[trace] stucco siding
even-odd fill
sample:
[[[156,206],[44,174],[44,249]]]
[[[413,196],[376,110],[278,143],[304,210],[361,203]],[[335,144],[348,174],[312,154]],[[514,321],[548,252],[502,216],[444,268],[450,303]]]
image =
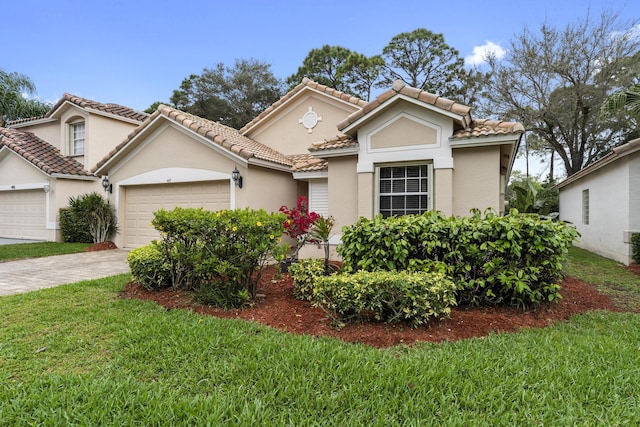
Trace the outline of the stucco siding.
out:
[[[47,180],[47,176],[39,169],[35,165],[31,164],[26,160],[16,154],[5,149],[6,155],[0,158],[0,183],[10,186],[12,185],[29,184],[37,182],[43,182]]]
[[[329,202],[329,212],[336,219],[335,231],[339,234],[342,227],[356,222],[358,218],[358,208],[360,196],[358,183],[359,179],[356,170],[356,160],[355,156],[334,158],[329,159],[329,176],[328,180]],[[362,197],[371,197],[371,193],[366,193]]]
[[[60,136],[60,124],[56,121],[17,127],[18,130],[24,131],[31,132],[40,138],[46,141],[55,147],[62,151]]]
[[[243,189],[236,191],[239,197],[246,191],[247,201],[248,205],[239,205],[239,207],[247,206],[253,209],[264,209],[268,212],[277,212],[282,205],[295,206],[297,199],[296,195],[297,185],[290,172],[281,172],[250,165],[248,178],[244,184]]]
[[[624,242],[624,231],[629,229],[629,202],[630,186],[629,163],[628,158],[623,158],[613,163],[607,165],[560,189],[560,219],[572,223],[581,235],[575,246],[582,248],[626,264],[630,263],[630,245]],[[583,224],[583,190],[588,190],[589,196],[589,224]]]
[[[433,209],[441,212],[447,216],[451,216],[453,213],[453,169],[438,169],[434,171],[434,194],[432,195],[433,201]]]
[[[138,125],[97,115],[90,115],[88,124],[86,123],[86,142],[84,159],[84,163],[88,170],[105,157],[111,150],[125,139]]]
[[[287,155],[306,153],[308,148],[315,142],[333,138],[338,134],[336,124],[358,108],[354,105],[327,98],[323,95],[307,92],[298,99],[282,107],[284,109],[279,112],[277,118],[269,119],[252,130],[246,135]],[[310,109],[322,119],[310,131],[299,122]]]
[[[499,146],[490,146],[475,148],[461,148],[453,151],[454,164],[453,179],[453,214],[457,216],[469,216],[471,209],[479,209],[483,211],[488,208],[492,208],[499,212],[500,208],[500,150]]]

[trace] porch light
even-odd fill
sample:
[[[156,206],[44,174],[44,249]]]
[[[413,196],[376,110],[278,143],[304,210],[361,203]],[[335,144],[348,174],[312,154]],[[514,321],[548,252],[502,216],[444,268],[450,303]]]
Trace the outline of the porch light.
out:
[[[102,186],[105,192],[113,193],[112,192],[112,185],[109,181],[109,180],[107,176],[104,176],[102,180]]]
[[[238,167],[234,167],[234,169],[232,172],[231,176],[233,181],[234,181],[235,185],[242,189],[243,185],[243,178],[237,168]]]
[[[49,193],[50,189],[50,185],[49,183],[45,183],[43,187],[43,189],[45,193]]]

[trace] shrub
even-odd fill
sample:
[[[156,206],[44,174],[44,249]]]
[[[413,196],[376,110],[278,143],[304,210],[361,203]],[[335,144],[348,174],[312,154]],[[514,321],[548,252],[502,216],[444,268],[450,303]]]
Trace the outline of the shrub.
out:
[[[473,217],[447,218],[436,212],[428,212],[422,215],[385,218],[378,216],[371,220],[361,219],[353,226],[343,228],[342,243],[338,249],[343,258],[343,271],[355,271],[361,269],[369,271],[398,271],[402,270],[446,272],[458,285],[457,298],[459,303],[508,304],[524,306],[560,298],[561,263],[578,232],[564,223],[541,219],[535,215],[524,215],[513,209],[507,216],[499,216],[487,211],[484,217],[477,211],[473,211]]]
[[[282,249],[279,238],[283,232],[284,215],[278,213],[270,214],[262,210],[239,209],[226,211],[211,212],[201,209],[177,208],[171,211],[161,210],[156,212],[151,224],[164,235],[159,244],[164,260],[169,265],[171,284],[175,287],[207,293],[203,286],[209,286],[227,289],[220,294],[235,294],[237,289],[245,290],[250,298],[255,298],[258,283],[264,267],[271,257],[279,255]]]
[[[61,234],[65,242],[97,243],[106,241],[113,237],[117,231],[117,218],[114,207],[97,192],[94,192],[69,198],[69,208],[60,211]]]
[[[637,263],[640,263],[640,233],[634,233],[631,238],[632,252],[632,256],[633,260]]]
[[[219,283],[216,287],[209,284],[202,285],[195,291],[194,300],[202,304],[229,309],[237,308],[247,304],[250,299],[247,289],[241,287],[236,283],[231,282],[223,284]]]
[[[317,278],[325,274],[325,268],[321,259],[304,259],[296,262],[290,266],[288,271],[293,280],[293,288],[294,296],[298,299],[310,301],[313,299],[313,292]]]
[[[155,241],[147,245],[131,250],[128,254],[127,259],[131,272],[133,280],[148,289],[159,289],[171,286],[171,273],[169,264],[166,262],[159,244]]]
[[[388,322],[408,321],[413,327],[427,322],[430,318],[450,315],[450,306],[455,305],[455,286],[453,282],[441,274],[417,272],[393,272],[381,271],[375,272],[359,271],[352,274],[347,273],[317,277],[313,296],[315,305],[319,306],[331,313],[340,321],[347,321],[369,316],[376,320]]]
[[[297,206],[291,209],[284,205],[278,210],[286,216],[283,223],[285,233],[290,237],[296,241],[295,247],[292,248],[292,253],[291,257],[298,260],[298,254],[303,245],[310,239],[309,233],[316,220],[321,216],[314,212],[309,212],[308,205],[308,200],[305,196],[300,196],[297,201]]]

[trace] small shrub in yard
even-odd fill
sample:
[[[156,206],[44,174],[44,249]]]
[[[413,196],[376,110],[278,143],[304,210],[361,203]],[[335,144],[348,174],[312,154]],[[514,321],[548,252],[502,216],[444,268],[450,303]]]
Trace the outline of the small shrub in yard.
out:
[[[488,211],[484,216],[478,211],[474,211],[471,217],[447,217],[437,212],[428,212],[422,215],[385,218],[378,216],[371,220],[362,218],[353,226],[343,228],[342,243],[337,249],[343,258],[343,270],[348,272],[361,269],[369,271],[385,270],[390,271],[427,271],[446,272],[458,286],[457,297],[459,303],[488,304],[507,304],[523,306],[560,299],[561,263],[577,234],[575,229],[563,223],[541,219],[535,215],[521,214],[513,209],[508,215],[500,216]]]
[[[60,211],[61,232],[64,242],[97,243],[107,241],[114,236],[117,231],[117,218],[114,207],[97,192],[94,192],[69,198],[69,208]]]
[[[375,272],[359,271],[352,274],[345,273],[328,276],[317,276],[313,295],[314,303],[336,316],[339,321],[347,321],[371,315],[376,320],[388,322],[406,321],[415,326],[425,323],[431,318],[449,315],[451,306],[456,304],[455,297],[455,284],[443,274],[416,272],[397,272],[379,271]]]
[[[631,238],[632,252],[632,256],[633,260],[637,263],[640,263],[640,233],[634,233]]]
[[[294,295],[297,299],[309,301],[313,300],[313,292],[317,279],[325,274],[325,267],[322,260],[318,259],[303,259],[291,265],[288,271],[293,280],[293,289]]]
[[[209,305],[226,309],[231,309],[240,307],[248,303],[250,299],[247,289],[242,287],[238,284],[233,282],[227,283],[219,283],[215,285],[209,284],[203,284],[194,292],[194,300],[205,305]]]
[[[147,289],[159,289],[171,286],[171,276],[170,265],[166,262],[161,249],[159,243],[154,241],[151,244],[134,249],[129,252],[127,259],[131,272],[133,280]]]
[[[270,214],[263,210],[240,209],[214,212],[189,208],[177,208],[171,211],[161,210],[156,212],[151,224],[163,234],[163,239],[156,244],[164,262],[146,264],[139,266],[154,269],[163,268],[162,272],[156,272],[163,277],[168,268],[168,281],[173,287],[189,290],[197,290],[202,297],[211,301],[222,301],[225,307],[229,301],[242,305],[245,301],[244,294],[251,298],[255,297],[258,283],[264,267],[269,260],[274,257],[279,258],[283,250],[279,238],[282,234],[284,216],[278,213]],[[144,278],[144,271],[137,274]],[[154,272],[147,272],[148,276],[153,276]]]

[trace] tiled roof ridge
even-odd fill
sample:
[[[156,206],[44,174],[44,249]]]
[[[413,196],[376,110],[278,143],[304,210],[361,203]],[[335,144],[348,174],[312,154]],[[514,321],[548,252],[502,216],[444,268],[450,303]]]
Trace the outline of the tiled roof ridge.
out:
[[[189,129],[229,151],[238,155],[247,160],[253,157],[270,162],[290,167],[292,164],[285,155],[263,144],[249,138],[241,134],[234,128],[179,110],[167,105],[161,104],[148,120],[129,134],[125,140],[119,144],[100,161],[93,170],[99,169],[114,155],[130,142],[135,136],[139,134],[157,118],[161,115]]]
[[[313,152],[331,149],[337,149],[353,147],[358,145],[358,141],[353,139],[351,136],[342,134],[328,139],[324,139],[321,141],[314,142],[308,149],[311,152]]]
[[[454,132],[450,139],[461,139],[475,137],[493,136],[500,135],[520,134],[525,132],[525,128],[521,123],[501,120],[485,119],[474,119],[469,126]]]
[[[403,81],[398,78],[393,84],[391,88],[379,95],[360,110],[353,113],[344,120],[337,124],[338,130],[342,130],[354,123],[372,111],[376,109],[398,95],[403,95],[417,100],[421,102],[464,117],[464,122],[471,122],[470,107],[454,101],[408,85]]]
[[[348,102],[361,108],[365,106],[367,102],[355,96],[347,94],[316,82],[304,76],[301,83],[285,94],[239,130],[239,132],[243,134],[250,130],[255,125],[288,100],[292,98],[306,87],[313,89],[344,101]]]
[[[46,115],[42,115],[40,116],[28,117],[26,118],[18,119],[6,122],[5,127],[10,127],[14,125],[26,123],[39,120],[46,118]]]
[[[102,103],[68,93],[64,93],[62,98],[48,111],[45,117],[49,117],[65,102],[69,102],[82,108],[89,108],[138,121],[142,122],[148,118],[149,114],[115,103]]]
[[[84,176],[92,176],[92,174],[84,169],[83,165],[76,160],[70,157],[62,155],[59,149],[41,139],[31,132],[14,129],[0,128],[0,147],[6,146],[13,151],[48,174],[58,173],[62,174]]]

